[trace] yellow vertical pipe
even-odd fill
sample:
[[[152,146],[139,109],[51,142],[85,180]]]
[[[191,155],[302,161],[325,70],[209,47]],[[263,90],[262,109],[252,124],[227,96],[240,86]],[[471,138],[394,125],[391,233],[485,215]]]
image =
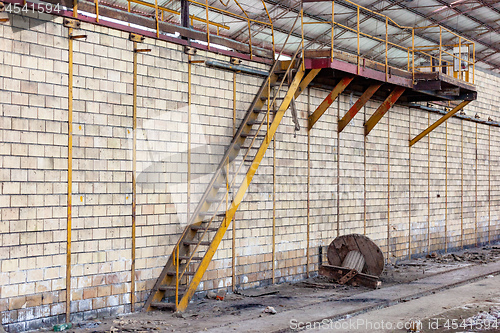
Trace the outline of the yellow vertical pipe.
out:
[[[155,0],[155,14],[156,30],[156,37],[159,38],[159,23],[158,6],[158,0]]]
[[[409,186],[409,201],[408,212],[409,216],[408,223],[408,256],[410,260],[411,258],[412,253],[411,236],[411,222],[412,224],[411,215],[412,212],[411,207],[411,152],[412,146],[409,146],[409,178],[408,182]],[[409,137],[411,140],[411,108],[409,108]]]
[[[445,125],[445,151],[446,149],[445,156],[445,252],[447,252],[448,248],[448,122],[446,122]]]
[[[273,136],[272,141],[273,139],[273,195],[272,193],[273,201],[273,205],[272,226],[272,283],[275,284],[276,282],[275,278],[276,262],[276,136]],[[273,123],[276,116],[276,103],[272,103],[274,104],[270,106],[273,108]],[[266,132],[269,133],[269,128]]]
[[[233,217],[232,230],[232,288],[233,292],[236,291],[236,232],[235,217]],[[232,121],[233,127],[233,138],[236,132],[236,72],[233,72],[233,123]]]
[[[430,168],[431,150],[430,139],[431,137],[429,132],[428,139],[428,167],[427,171],[428,175],[427,180],[428,180],[427,193],[428,198],[427,199],[427,211],[428,215],[427,236],[427,245],[428,251],[430,254],[431,250],[431,234],[430,229],[431,231],[430,202],[430,184],[431,180],[430,173]],[[428,128],[430,125],[430,113],[428,113]]]
[[[99,0],[95,0],[95,4],[96,18],[96,22],[99,23]]]
[[[135,304],[136,300],[135,293],[135,278],[136,256],[136,204],[137,200],[136,187],[136,166],[137,162],[136,158],[137,126],[137,50],[137,41],[132,44],[134,49],[133,56],[133,133],[132,176],[132,246],[131,255],[132,259],[131,270],[131,312],[135,311]]]
[[[207,36],[208,50],[210,50],[210,38],[209,21],[209,11],[208,0],[205,1],[205,6],[206,22]]]
[[[191,57],[192,56],[188,55],[188,130],[187,137],[188,135],[187,150],[188,155],[187,158],[187,221],[190,221],[191,205],[191,145],[191,114],[192,92],[192,68]]]
[[[478,124],[476,121],[475,126],[475,157],[475,245],[477,248],[478,244]]]
[[[311,160],[310,151],[310,131],[307,131],[307,230],[306,259],[306,269],[307,279],[310,275],[309,262],[310,264],[310,164]],[[310,88],[308,87],[307,103],[308,115],[310,115]]]
[[[463,124],[463,120],[461,120],[461,238],[460,236],[461,242],[461,246],[463,249],[464,245],[464,222],[463,218],[464,218],[463,214],[464,198],[464,184],[463,186],[464,180],[464,159],[463,161],[464,155],[464,141]]]
[[[363,160],[364,169],[363,167],[364,173],[364,182],[363,186],[364,191],[363,206],[364,214],[363,212],[364,219],[363,217],[364,223],[364,233],[363,233],[366,237],[367,231],[367,180],[366,173],[367,151],[366,146],[367,140],[367,136],[364,136],[364,143],[363,152],[364,162]],[[364,112],[364,122],[362,123],[366,123],[366,104],[363,108]],[[388,239],[389,237],[389,223],[388,225]]]
[[[412,78],[414,81],[415,77],[415,29],[412,29]]]
[[[390,218],[391,220],[390,213],[391,212],[390,205],[390,186],[391,184],[390,179],[391,181],[390,174],[390,141],[390,111],[387,115],[387,121],[388,125],[387,130],[387,146],[388,144],[387,151],[388,155],[387,160],[387,220],[388,230],[390,230]],[[389,259],[390,245],[390,233],[388,233],[387,246],[387,256]]]
[[[337,237],[340,236],[340,133],[337,128]],[[340,119],[340,95],[338,99],[337,97],[337,123],[339,123]]]
[[[488,244],[491,244],[491,125],[489,125],[488,128]]]
[[[475,52],[475,43],[472,43],[473,47],[473,70],[472,79],[472,83],[475,84],[475,65],[476,61],[475,54],[476,50]]]
[[[357,6],[357,72],[359,75],[360,57],[360,8],[361,7]]]
[[[387,82],[388,78],[388,17],[386,17],[386,20],[385,24],[386,28],[385,41],[385,79]]]
[[[301,1],[300,13],[301,19],[301,33],[302,37],[301,44],[302,48],[301,53],[303,61],[305,58],[304,41],[305,37],[304,26],[304,15],[303,2]],[[301,62],[304,63],[304,61]]]
[[[333,63],[334,53],[334,46],[335,30],[334,32],[335,27],[334,22],[335,22],[334,17],[335,12],[334,1],[332,1],[332,17],[331,34],[331,60]]]
[[[73,41],[72,37],[73,29],[69,27],[68,32],[69,36],[68,45],[68,168],[67,191],[67,242],[66,265],[66,322],[70,322],[71,306],[71,248],[72,226],[72,161],[73,139],[72,127],[73,125]],[[76,9],[74,6],[74,13],[76,13]]]

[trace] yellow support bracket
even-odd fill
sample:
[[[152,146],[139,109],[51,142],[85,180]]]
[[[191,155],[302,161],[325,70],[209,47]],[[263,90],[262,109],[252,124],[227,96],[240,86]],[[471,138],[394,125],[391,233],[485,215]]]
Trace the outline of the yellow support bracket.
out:
[[[383,103],[379,107],[366,123],[365,126],[365,136],[367,136],[371,131],[378,123],[388,111],[397,101],[405,91],[405,87],[399,87],[399,86],[394,89]]]
[[[338,123],[338,132],[341,133],[344,129],[355,116],[368,101],[373,95],[382,85],[382,83],[378,83],[370,86],[362,95]]]
[[[297,91],[304,76],[304,71],[301,67],[296,74],[282,103],[276,114],[263,142],[258,151],[232,203],[230,208],[226,213],[225,217],[222,223],[202,260],[185,293],[181,299],[177,307],[177,311],[183,311],[187,308],[189,301],[195,293],[202,278],[235,214],[253,178],[278,127],[284,115]]]
[[[421,133],[414,138],[415,139],[410,140],[409,146],[411,147],[412,146],[439,126],[443,123],[448,119],[461,110],[471,102],[472,101],[464,101],[450,111],[445,115]]]
[[[308,126],[308,130],[311,130],[314,125],[319,119],[326,111],[331,105],[353,80],[355,76],[346,76],[340,80],[340,81],[330,93],[312,114],[308,117],[309,122]]]

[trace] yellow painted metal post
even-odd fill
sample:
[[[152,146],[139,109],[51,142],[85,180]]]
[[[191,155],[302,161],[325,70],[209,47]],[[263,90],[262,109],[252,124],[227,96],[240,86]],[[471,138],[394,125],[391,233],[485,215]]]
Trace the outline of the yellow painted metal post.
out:
[[[431,149],[431,145],[430,143],[431,139],[430,134],[429,134],[427,142],[428,155],[427,172],[427,181],[428,179],[427,186],[427,216],[428,220],[427,225],[427,248],[429,253],[432,252],[431,243],[431,225],[430,204],[430,188],[431,180],[430,171]],[[430,125],[430,114],[429,112],[427,113],[428,117],[428,128]]]
[[[460,236],[462,250],[464,247],[464,216],[463,212],[464,202],[464,139],[463,124],[463,120],[461,120],[461,238]]]
[[[360,8],[361,7],[357,6],[357,74],[359,74],[360,60]]]
[[[276,137],[273,137],[273,196],[273,205],[272,228],[272,283],[275,284],[275,279],[276,273],[275,275],[276,266],[275,261],[276,263]]]
[[[331,59],[329,60],[333,61],[334,55],[334,47],[335,29],[335,5],[334,7],[335,3],[336,2],[332,1],[332,16],[331,35]]]
[[[415,30],[416,29],[412,28],[412,80],[415,80]]]
[[[73,29],[69,27],[68,32],[69,37],[68,42],[68,163],[67,196],[67,242],[66,265],[66,322],[70,322],[71,306],[71,255],[72,219],[72,161],[73,139],[73,62],[73,41],[72,37]],[[73,10],[76,15],[77,10],[74,6]]]
[[[412,161],[411,156],[412,158],[411,151],[411,146],[409,146],[409,177],[408,181],[409,187],[409,201],[408,212],[409,216],[408,223],[408,258],[411,259],[412,253],[412,244],[411,225],[412,221],[411,216],[412,212],[411,205],[411,193],[412,195],[411,188],[411,163]],[[411,108],[409,108],[409,138],[411,138]]]
[[[307,278],[311,277],[310,276],[310,270],[309,266],[310,262],[310,167],[311,163],[310,144],[310,131],[307,131],[307,234],[306,239],[307,237],[306,248],[306,270]],[[307,102],[308,116],[310,113],[310,88],[308,88]]]
[[[135,304],[136,300],[135,293],[135,283],[136,249],[136,204],[137,200],[136,187],[136,153],[137,145],[136,147],[137,137],[137,50],[137,42],[133,42],[133,47],[133,104],[133,140],[132,183],[132,245],[131,255],[132,259],[131,268],[131,312],[135,311]]]
[[[232,222],[232,259],[232,288],[233,292],[236,291],[236,227],[235,216]],[[236,132],[236,71],[233,74],[233,138]],[[233,165],[231,169],[234,169]]]
[[[159,23],[158,6],[158,0],[155,0],[155,14],[156,30],[156,37],[159,38]]]
[[[478,244],[478,124],[476,121],[475,126],[475,229],[474,227],[475,233],[475,245],[477,248]]]
[[[439,72],[442,72],[442,28],[441,26],[439,27],[440,31],[440,40],[439,57]]]
[[[191,155],[191,125],[192,117],[191,113],[192,101],[192,66],[191,57],[192,56],[188,55],[188,129],[187,134],[188,138],[187,147],[187,221],[190,221],[191,211],[191,161],[192,156]]]
[[[386,17],[385,28],[386,26],[385,41],[385,80],[388,81],[388,17]]]
[[[99,0],[93,0],[96,2],[94,2],[95,4],[96,18],[96,22],[99,23]]]
[[[301,38],[302,36],[301,42],[302,48],[301,53],[302,59],[305,59],[305,51],[304,42],[305,38],[304,23],[304,14],[303,3],[301,0],[300,9],[301,27]]]
[[[391,179],[390,174],[391,170],[390,165],[390,157],[391,159],[390,150],[390,114],[388,114],[387,119],[387,155],[388,153],[387,162],[387,223],[389,227],[390,225],[391,218],[390,213],[391,213],[390,204],[390,196],[391,188],[390,190],[391,183]],[[389,236],[387,246],[387,257],[389,257],[390,241],[390,234],[387,236]]]
[[[491,125],[488,125],[488,244],[491,244]]]
[[[210,50],[210,37],[209,20],[209,11],[208,0],[205,0],[205,6],[206,22],[207,36],[208,50]]]
[[[447,252],[448,248],[448,123],[446,123],[445,126],[445,179],[445,252]]]

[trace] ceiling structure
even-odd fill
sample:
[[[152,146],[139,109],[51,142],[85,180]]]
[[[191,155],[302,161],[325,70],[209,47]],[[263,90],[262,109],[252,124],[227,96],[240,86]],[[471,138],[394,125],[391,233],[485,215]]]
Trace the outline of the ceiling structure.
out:
[[[373,11],[362,10],[360,14],[360,30],[373,36],[386,37],[386,19],[374,13],[388,16],[394,23],[390,22],[387,33],[391,41],[406,48],[412,48],[411,30],[400,29],[397,25],[412,27],[423,27],[433,25],[438,25],[475,43],[476,63],[478,67],[500,72],[500,1],[496,0],[356,0],[352,3],[348,0],[336,0],[334,4],[334,21],[352,29],[357,29],[356,4]],[[197,19],[191,21],[192,26],[199,30],[206,30],[206,16],[214,24],[210,24],[210,31],[232,39],[266,48],[272,48],[273,32],[276,50],[280,50],[290,31],[291,35],[283,51],[291,55],[302,42],[302,29],[300,15],[301,0],[207,0],[211,9],[207,12],[204,0],[189,0],[190,14]],[[327,23],[332,21],[332,1],[317,1],[305,0],[303,22],[322,22],[326,24],[312,24],[304,25],[305,47],[311,49],[329,48],[331,44],[331,24]],[[356,51],[357,45],[356,33],[340,26],[335,26],[334,48],[350,52]],[[385,43],[367,38],[361,39],[360,54],[368,59],[379,60],[385,56]],[[439,33],[435,31],[422,30],[415,33],[415,44],[439,44]],[[408,52],[393,47],[389,52],[392,64],[403,66],[407,62]],[[140,2],[155,5],[155,0],[132,1],[131,9],[137,13],[154,15],[154,9],[144,7]],[[158,5],[176,12],[181,12],[181,0],[157,0]],[[99,3],[119,8],[127,8],[129,0],[99,0]],[[163,19],[180,25],[180,15],[165,13]],[[458,41],[451,36],[441,37],[458,45]],[[274,32],[268,25],[262,23],[273,23]],[[237,14],[232,16],[227,13]]]

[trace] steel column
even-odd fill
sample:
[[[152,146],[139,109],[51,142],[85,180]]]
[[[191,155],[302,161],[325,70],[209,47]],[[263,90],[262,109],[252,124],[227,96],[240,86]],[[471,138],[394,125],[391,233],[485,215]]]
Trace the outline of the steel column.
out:
[[[354,76],[348,76],[341,79],[340,81],[336,86],[328,95],[308,119],[309,121],[308,130],[311,130],[314,125],[319,119],[326,111],[351,82],[354,78]]]
[[[367,136],[371,131],[387,112],[397,101],[405,91],[405,88],[398,86],[393,90],[387,98],[380,106],[365,124],[365,136]]]
[[[414,139],[410,140],[410,146],[412,146],[444,122],[462,109],[472,101],[464,101],[450,111],[444,116],[437,121],[436,122],[414,138]]]
[[[373,95],[382,85],[382,83],[376,84],[370,86],[362,95],[350,109],[343,117],[339,122],[338,127],[338,132],[342,132],[343,130]]]
[[[72,39],[73,28],[68,28],[68,35],[69,36],[68,43],[68,160],[67,191],[67,240],[66,263],[66,322],[70,322],[70,317],[71,309],[70,305],[71,299],[71,241],[72,233],[72,161],[73,139],[73,133],[72,129],[73,125],[73,37]],[[74,10],[76,15],[76,7]]]

